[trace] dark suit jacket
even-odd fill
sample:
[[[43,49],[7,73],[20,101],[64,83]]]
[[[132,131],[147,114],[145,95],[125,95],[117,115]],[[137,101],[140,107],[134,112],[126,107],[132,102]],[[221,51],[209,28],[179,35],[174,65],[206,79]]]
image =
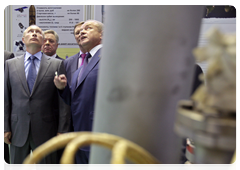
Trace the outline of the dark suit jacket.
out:
[[[59,112],[59,108],[62,112],[68,113],[66,114],[69,114],[69,120],[70,118],[69,123],[70,121],[69,125],[70,124],[69,126],[69,131],[68,129],[69,132],[74,130],[71,129],[73,129],[71,123],[72,125],[71,114],[71,110],[70,106],[65,103],[61,98],[58,102],[59,102],[60,107],[58,107],[56,108],[55,113],[60,113]],[[64,61],[65,60],[57,55],[56,58],[57,59]],[[56,115],[58,116],[59,114]]]
[[[78,68],[79,53],[81,52],[78,53],[64,60],[64,64],[66,72],[67,81],[69,82],[71,82],[72,78],[72,77],[74,73]],[[74,131],[73,125],[72,114],[71,116],[71,124],[70,131]],[[72,83],[68,83],[70,84]]]
[[[70,87],[69,84],[68,84],[64,91],[60,92],[62,96],[66,103],[71,104],[71,110],[73,121],[74,131],[92,131],[93,120],[94,114],[95,94],[96,94],[97,79],[99,66],[100,54],[101,49],[99,49],[88,64],[85,69],[80,79],[80,82],[78,86],[77,83],[77,79],[80,69],[77,70],[73,75]],[[81,150],[89,151],[89,147],[83,147],[85,148],[81,148]]]
[[[65,60],[57,55],[56,58],[61,60]]]
[[[55,108],[60,106],[55,104],[54,105],[55,101],[59,101],[59,97],[57,89],[54,84],[53,80],[55,75],[55,71],[58,71],[59,74],[65,74],[65,70],[62,61],[57,59],[48,57],[43,54],[42,57],[37,77],[31,94],[30,94],[27,83],[25,74],[24,61],[24,55],[10,60],[6,61],[5,69],[4,82],[4,132],[12,132],[12,137],[11,139],[12,145],[19,147],[23,146],[28,138],[29,132],[31,133],[36,146],[38,146],[42,144],[51,138],[55,136],[58,132],[63,133],[68,131],[69,125],[69,114],[62,112],[62,110],[58,113],[54,112]],[[55,114],[59,114],[58,119]]]
[[[78,53],[64,60],[64,64],[66,72],[67,81],[70,82],[71,82],[72,78],[72,77],[74,73],[78,68],[79,53],[81,52]],[[70,83],[69,84],[70,86]]]

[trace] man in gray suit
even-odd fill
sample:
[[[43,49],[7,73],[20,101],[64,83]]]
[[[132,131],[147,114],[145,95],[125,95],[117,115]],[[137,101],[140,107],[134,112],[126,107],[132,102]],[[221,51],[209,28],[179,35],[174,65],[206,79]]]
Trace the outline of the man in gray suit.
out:
[[[56,31],[52,30],[47,30],[43,32],[44,36],[44,41],[42,47],[42,52],[47,56],[55,58],[60,60],[64,60],[63,58],[59,57],[56,53],[58,47],[59,41],[59,37]],[[66,104],[63,100],[59,99],[61,100],[58,101],[64,112],[68,112],[69,115],[71,115],[71,114],[70,106]],[[59,164],[60,162],[64,148],[63,149],[59,149],[57,152]],[[69,131],[72,131],[72,125],[69,126]],[[59,111],[59,108],[57,108],[56,113],[60,112]],[[69,121],[71,122],[71,116]]]
[[[26,51],[25,55],[6,61],[5,65],[4,88],[4,139],[5,143],[10,144],[10,151],[11,163],[16,164],[21,164],[30,152],[51,138],[57,135],[68,131],[69,127],[69,114],[64,112],[60,109],[59,113],[55,113],[56,108],[59,107],[59,96],[56,88],[53,82],[56,70],[60,74],[64,74],[65,70],[62,61],[54,58],[45,56],[41,51],[41,47],[43,43],[44,37],[42,30],[37,25],[32,25],[24,31],[22,40],[26,46]],[[57,163],[56,152],[42,159],[41,163]]]

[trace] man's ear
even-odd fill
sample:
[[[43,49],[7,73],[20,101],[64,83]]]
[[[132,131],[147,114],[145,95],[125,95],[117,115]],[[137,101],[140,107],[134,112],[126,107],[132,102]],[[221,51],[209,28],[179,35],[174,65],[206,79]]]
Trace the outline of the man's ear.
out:
[[[102,41],[103,34],[103,30],[101,33],[101,39]]]

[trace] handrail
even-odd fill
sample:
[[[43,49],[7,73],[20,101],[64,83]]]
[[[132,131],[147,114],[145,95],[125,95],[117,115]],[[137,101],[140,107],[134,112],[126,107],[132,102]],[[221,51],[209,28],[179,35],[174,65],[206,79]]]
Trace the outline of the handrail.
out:
[[[144,149],[138,145],[130,141],[120,137],[113,135],[104,133],[82,132],[70,132],[72,133],[67,133],[54,137],[37,148],[32,152],[32,155],[30,155],[24,160],[23,164],[32,164],[37,163],[47,155],[59,149],[66,147],[63,153],[60,163],[63,164],[73,164],[75,155],[78,149],[88,145],[95,144],[103,146],[112,150],[112,155],[111,164],[123,164],[125,163],[124,159],[125,157],[134,163],[141,164],[159,164],[160,162],[148,152]]]

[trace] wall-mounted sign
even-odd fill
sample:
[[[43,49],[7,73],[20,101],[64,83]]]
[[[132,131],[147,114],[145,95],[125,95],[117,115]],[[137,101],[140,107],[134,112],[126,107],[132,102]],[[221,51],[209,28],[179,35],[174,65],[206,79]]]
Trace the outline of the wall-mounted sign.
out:
[[[12,5],[12,32],[13,52],[17,54],[24,53],[26,49],[22,41],[23,31],[30,25],[35,24],[40,27],[43,31],[51,29],[57,32],[59,36],[59,48],[79,48],[73,36],[74,25],[79,22],[84,20],[84,5],[21,5],[23,6],[17,5]]]

